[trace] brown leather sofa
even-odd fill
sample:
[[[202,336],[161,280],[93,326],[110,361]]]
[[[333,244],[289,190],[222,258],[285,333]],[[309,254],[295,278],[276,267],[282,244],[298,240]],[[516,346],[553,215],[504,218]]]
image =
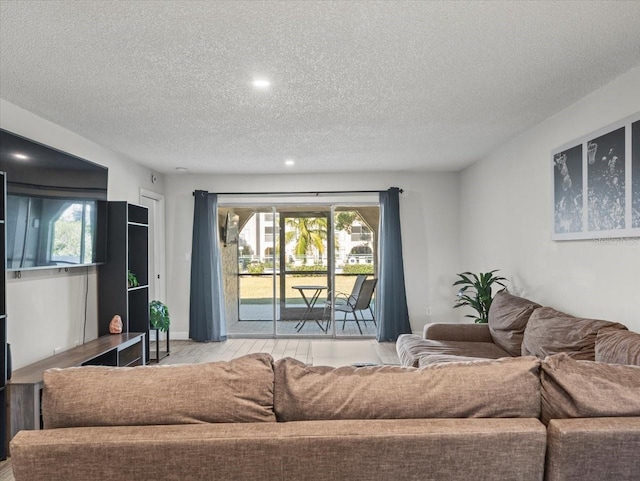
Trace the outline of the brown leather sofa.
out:
[[[249,480],[334,481],[359,479],[371,481],[436,480],[532,480],[631,481],[640,471],[640,368],[574,360],[563,354],[542,361],[532,356],[475,361],[432,364],[419,369],[394,366],[357,367],[310,367],[290,358],[275,362],[268,354],[254,354],[228,362],[128,368],[86,367],[46,371],[43,402],[44,430],[19,432],[11,442],[12,462],[16,481],[84,480]]]
[[[402,365],[417,367],[439,362],[497,358],[533,355],[541,359],[553,354],[566,353],[573,359],[610,362],[612,358],[628,364],[640,364],[640,348],[640,334],[629,333],[624,325],[615,322],[578,318],[513,295],[504,290],[495,295],[490,309],[487,324],[427,324],[424,328],[423,336],[408,334],[399,337],[396,346]]]

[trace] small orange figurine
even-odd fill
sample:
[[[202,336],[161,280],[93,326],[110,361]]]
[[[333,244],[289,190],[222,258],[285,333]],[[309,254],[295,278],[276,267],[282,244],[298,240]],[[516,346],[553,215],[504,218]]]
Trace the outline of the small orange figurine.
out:
[[[120,316],[118,315],[114,315],[109,324],[109,332],[112,334],[119,334],[121,333],[123,328],[123,324]]]

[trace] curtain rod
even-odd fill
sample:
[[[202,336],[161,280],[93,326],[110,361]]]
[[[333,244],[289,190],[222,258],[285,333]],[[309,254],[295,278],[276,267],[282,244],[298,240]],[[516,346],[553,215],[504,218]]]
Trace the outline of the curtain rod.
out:
[[[386,190],[353,190],[349,191],[314,191],[292,192],[218,192],[215,194],[222,195],[312,195],[337,194],[354,194],[377,193],[385,192]],[[403,194],[404,190],[400,188],[399,192]],[[194,191],[191,195],[195,195]]]

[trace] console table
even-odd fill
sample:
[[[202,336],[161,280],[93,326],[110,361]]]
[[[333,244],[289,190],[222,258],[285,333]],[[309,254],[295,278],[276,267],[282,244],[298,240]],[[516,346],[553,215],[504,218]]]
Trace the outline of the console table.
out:
[[[117,366],[121,367],[140,365],[144,364],[145,354],[145,333],[134,333],[130,332],[116,335],[106,335],[32,364],[23,367],[13,372],[11,380],[7,382],[9,400],[8,404],[9,440],[19,431],[23,429],[42,429],[41,404],[44,371],[51,368],[62,368],[92,365]]]

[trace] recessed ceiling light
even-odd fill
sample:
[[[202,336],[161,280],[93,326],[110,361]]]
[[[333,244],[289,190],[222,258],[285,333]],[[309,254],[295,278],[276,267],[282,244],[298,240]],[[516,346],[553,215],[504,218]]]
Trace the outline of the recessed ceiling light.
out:
[[[265,90],[269,88],[271,86],[271,82],[269,80],[262,78],[258,78],[253,80],[252,85],[257,89]]]
[[[21,153],[14,153],[13,156],[18,159],[22,160],[26,160],[30,158],[26,155]]]
[[[175,171],[176,170],[179,173],[185,173],[189,170],[187,168],[183,167],[176,167]]]
[[[285,161],[285,165],[287,166],[291,166],[295,165],[295,161],[292,159],[286,159]]]

